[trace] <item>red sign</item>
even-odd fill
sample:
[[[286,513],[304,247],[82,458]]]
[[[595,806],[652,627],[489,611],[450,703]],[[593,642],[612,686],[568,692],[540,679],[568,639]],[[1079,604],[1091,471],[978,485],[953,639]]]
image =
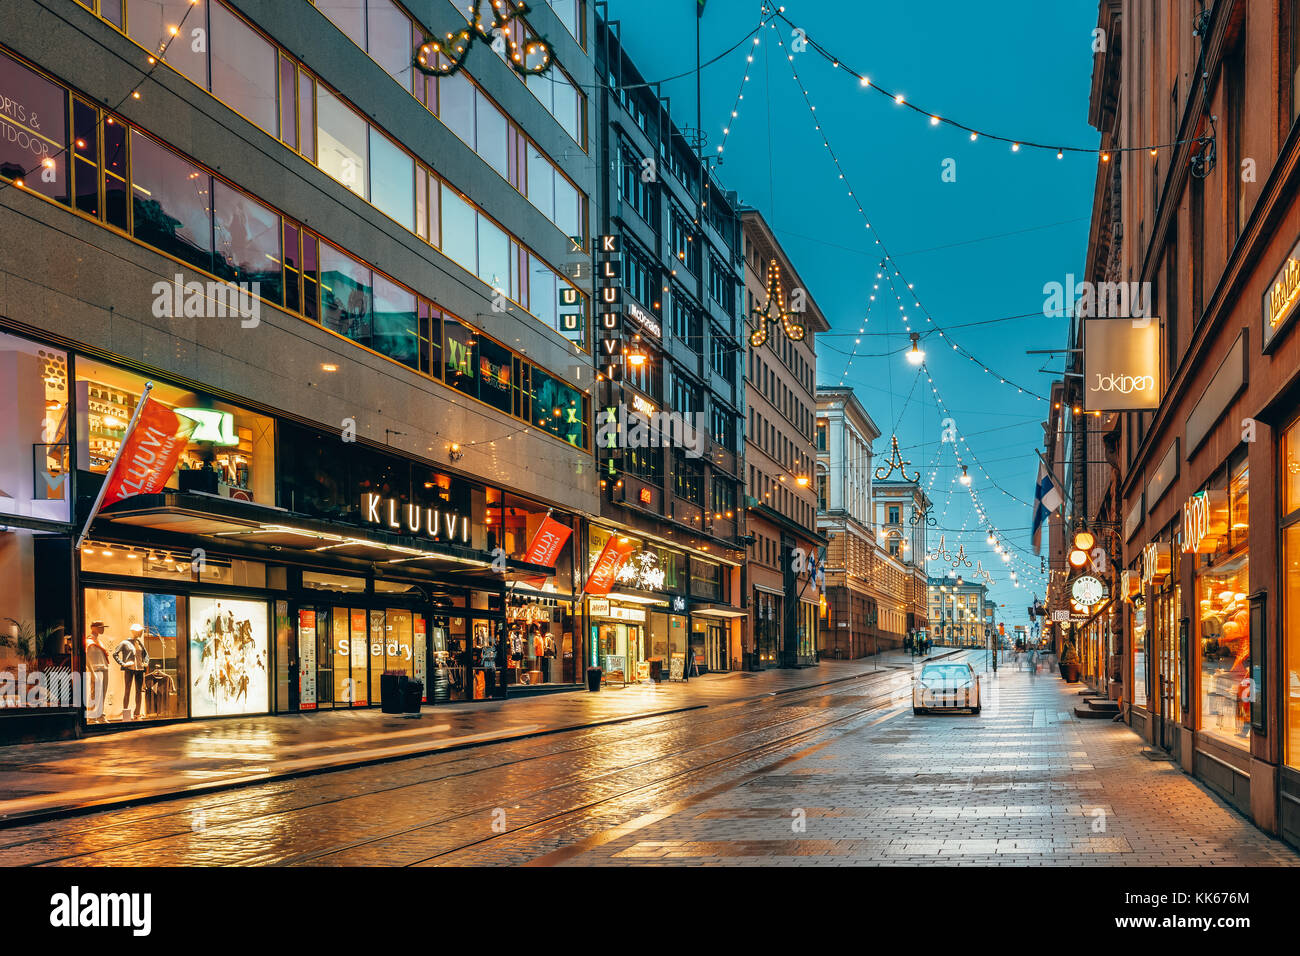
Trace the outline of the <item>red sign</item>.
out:
[[[523,560],[528,563],[553,568],[561,550],[572,533],[572,529],[548,516],[543,521],[533,536]]]
[[[172,474],[195,426],[193,421],[180,418],[170,409],[146,397],[134,428],[125,439],[107,480],[108,484],[101,503],[106,506],[135,495],[161,493]]]
[[[619,570],[625,560],[635,549],[635,545],[629,538],[621,538],[617,535],[611,535],[594,566],[585,589],[586,593],[596,595],[608,594],[616,579]]]

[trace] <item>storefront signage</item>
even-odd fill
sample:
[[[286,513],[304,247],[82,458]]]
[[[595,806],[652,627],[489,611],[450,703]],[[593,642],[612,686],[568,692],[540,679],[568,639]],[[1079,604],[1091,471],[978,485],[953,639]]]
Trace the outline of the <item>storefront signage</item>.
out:
[[[1131,602],[1139,593],[1141,589],[1140,577],[1135,571],[1129,570],[1125,570],[1121,572],[1121,592],[1125,601]]]
[[[558,556],[572,533],[572,528],[546,516],[534,535],[524,558],[527,563],[554,568]]]
[[[1089,607],[1098,603],[1105,598],[1105,586],[1101,580],[1091,575],[1084,575],[1075,579],[1071,585],[1071,597],[1079,605]]]
[[[234,417],[232,413],[210,409],[188,408],[176,408],[177,414],[197,423],[190,437],[191,442],[209,442],[219,446],[235,446],[239,444],[239,439],[234,427]]]
[[[672,603],[672,608],[673,612],[678,614],[685,613],[687,605],[686,599],[682,596],[678,595],[673,598]]]
[[[656,338],[662,338],[661,325],[650,314],[630,299],[627,303],[627,315],[644,330]]]
[[[1300,242],[1296,243],[1263,296],[1263,344],[1266,349],[1275,336],[1294,316],[1297,304],[1300,300]]]
[[[646,620],[646,611],[641,608],[636,608],[619,605],[606,600],[592,600],[590,604],[590,611],[592,616],[613,620],[617,620],[643,624]]]
[[[1150,410],[1158,407],[1160,401],[1159,376],[1159,320],[1155,318],[1140,319],[1085,319],[1085,363],[1084,378],[1086,411]]]
[[[444,512],[439,509],[404,504],[393,498],[385,499],[374,493],[367,493],[362,496],[362,515],[365,522],[394,531],[424,536],[441,542],[469,544],[471,540],[469,519],[454,512]]]
[[[1217,549],[1219,538],[1228,532],[1227,495],[1222,491],[1201,491],[1185,501],[1182,512],[1183,552],[1188,553],[1211,554]]]
[[[607,380],[613,382],[622,379],[623,349],[620,305],[622,301],[621,270],[621,238],[617,235],[603,235],[598,237],[597,248],[598,258],[596,272],[598,283],[595,293],[599,312],[599,327],[598,359],[601,370]]]
[[[1171,545],[1167,542],[1151,542],[1144,548],[1142,562],[1142,586],[1161,583],[1170,572],[1172,562]]]
[[[1126,515],[1123,528],[1125,541],[1131,539],[1143,520],[1145,497],[1144,492],[1139,492],[1136,500]]]

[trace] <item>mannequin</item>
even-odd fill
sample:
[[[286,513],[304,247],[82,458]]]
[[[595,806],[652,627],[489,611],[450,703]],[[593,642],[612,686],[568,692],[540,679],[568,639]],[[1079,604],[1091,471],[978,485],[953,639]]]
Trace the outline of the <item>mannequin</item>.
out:
[[[100,640],[107,627],[103,621],[96,620],[90,623],[90,632],[85,639],[86,653],[85,662],[89,679],[88,696],[87,702],[90,706],[87,716],[87,723],[102,723],[107,691],[107,677],[109,661],[109,653]]]
[[[124,679],[123,720],[137,719],[143,716],[142,702],[144,673],[149,663],[149,655],[142,639],[146,629],[138,623],[130,626],[131,635],[129,640],[119,645],[114,652],[113,658],[122,669]]]

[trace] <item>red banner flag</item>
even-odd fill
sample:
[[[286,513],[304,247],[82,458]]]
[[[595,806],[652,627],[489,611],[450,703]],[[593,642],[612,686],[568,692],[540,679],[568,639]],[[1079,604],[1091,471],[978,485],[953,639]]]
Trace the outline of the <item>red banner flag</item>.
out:
[[[135,495],[157,493],[163,490],[175,469],[196,423],[187,419],[183,420],[171,410],[146,396],[132,428],[126,435],[107,479],[101,505],[106,506]]]
[[[587,594],[598,595],[608,594],[616,579],[619,570],[623,563],[636,547],[629,538],[621,538],[617,535],[611,535],[595,564],[584,590]]]
[[[571,528],[547,516],[534,534],[523,559],[527,563],[549,567],[554,569],[556,560],[572,532]]]

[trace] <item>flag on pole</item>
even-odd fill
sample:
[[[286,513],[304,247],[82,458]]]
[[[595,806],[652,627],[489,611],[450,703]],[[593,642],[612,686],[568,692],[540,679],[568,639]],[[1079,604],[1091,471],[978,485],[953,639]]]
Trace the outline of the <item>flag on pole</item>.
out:
[[[161,493],[172,475],[197,423],[190,419],[179,416],[169,408],[151,400],[149,383],[127,429],[81,532],[77,546],[84,540],[94,519],[102,507],[136,495]]]
[[[697,0],[697,18],[702,18],[707,0]]]
[[[1045,462],[1041,458],[1036,482],[1032,523],[1032,542],[1035,554],[1040,553],[1042,526],[1047,517],[1063,503],[1063,495],[1049,471]]]
[[[585,594],[598,595],[608,594],[616,580],[619,569],[635,547],[631,540],[615,534],[610,537],[595,564],[584,588]]]
[[[545,566],[554,569],[556,560],[572,532],[572,528],[550,518],[548,514],[533,535],[523,560],[532,564]],[[527,585],[537,587],[545,583],[546,577],[531,577],[523,579]]]

